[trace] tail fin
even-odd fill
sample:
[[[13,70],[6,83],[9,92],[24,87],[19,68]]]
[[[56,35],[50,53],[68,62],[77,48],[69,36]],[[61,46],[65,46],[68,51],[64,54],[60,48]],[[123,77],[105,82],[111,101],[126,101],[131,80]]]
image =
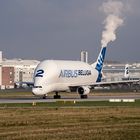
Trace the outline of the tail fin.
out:
[[[103,64],[105,57],[106,51],[106,47],[102,47],[96,62],[95,63],[95,69],[100,73],[101,73],[103,65]]]
[[[129,65],[127,63],[125,66],[125,71],[124,76],[125,78],[129,78]]]
[[[102,74],[103,63],[105,58],[106,51],[106,47],[102,47],[98,57],[95,63],[92,64],[92,68],[93,66],[98,72],[98,76],[96,82],[101,82]]]

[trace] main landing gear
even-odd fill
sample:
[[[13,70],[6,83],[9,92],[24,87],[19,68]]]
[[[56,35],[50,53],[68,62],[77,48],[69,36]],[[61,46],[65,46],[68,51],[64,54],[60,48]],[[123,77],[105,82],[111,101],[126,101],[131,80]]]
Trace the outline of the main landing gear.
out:
[[[81,97],[81,99],[87,99],[89,97],[86,95],[80,95]]]
[[[54,99],[60,99],[62,97],[57,93],[59,92],[55,92]]]

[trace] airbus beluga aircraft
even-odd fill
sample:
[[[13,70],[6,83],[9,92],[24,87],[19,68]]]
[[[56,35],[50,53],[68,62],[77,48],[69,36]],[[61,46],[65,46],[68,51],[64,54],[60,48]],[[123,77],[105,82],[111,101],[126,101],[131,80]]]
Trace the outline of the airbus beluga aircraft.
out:
[[[51,92],[55,92],[54,98],[61,98],[59,94],[58,96],[58,92],[63,91],[70,91],[70,92],[75,90],[79,94],[81,98],[87,98],[88,93],[89,93],[92,86],[96,85],[97,82],[101,82],[102,73],[101,75],[101,73],[105,56],[106,51],[106,47],[102,47],[96,62],[91,65],[87,63],[80,61],[73,61],[53,60],[45,60],[38,64],[34,73],[34,87],[33,85],[32,91],[34,95],[43,96],[43,98],[46,98],[47,94]]]
[[[79,61],[73,61],[53,60],[46,60],[39,63],[35,70],[34,75],[34,85],[32,89],[32,93],[37,96],[43,96],[43,98],[46,98],[48,94],[53,92],[55,93],[54,98],[57,99],[61,98],[59,94],[57,93],[64,91],[68,91],[70,92],[75,91],[79,94],[81,98],[87,98],[89,93],[90,93],[91,88],[93,88],[96,86],[106,86],[117,85],[130,84],[135,82],[139,82],[139,80],[129,80],[105,82],[101,82],[102,74],[103,63],[105,58],[106,51],[106,47],[102,47],[95,63],[91,64],[91,65],[85,62]]]

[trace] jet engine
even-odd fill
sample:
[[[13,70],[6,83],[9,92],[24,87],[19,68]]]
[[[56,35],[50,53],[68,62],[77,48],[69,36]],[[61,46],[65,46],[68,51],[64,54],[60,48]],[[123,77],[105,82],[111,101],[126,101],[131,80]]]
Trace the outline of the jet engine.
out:
[[[82,86],[77,88],[77,92],[80,94],[81,98],[87,98],[87,94],[90,92],[90,88],[87,86]]]

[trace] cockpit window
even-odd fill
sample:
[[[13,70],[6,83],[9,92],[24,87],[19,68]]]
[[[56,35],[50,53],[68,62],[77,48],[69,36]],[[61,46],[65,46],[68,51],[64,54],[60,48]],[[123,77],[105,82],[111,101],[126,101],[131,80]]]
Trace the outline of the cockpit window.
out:
[[[34,88],[42,88],[42,86],[34,86]]]

